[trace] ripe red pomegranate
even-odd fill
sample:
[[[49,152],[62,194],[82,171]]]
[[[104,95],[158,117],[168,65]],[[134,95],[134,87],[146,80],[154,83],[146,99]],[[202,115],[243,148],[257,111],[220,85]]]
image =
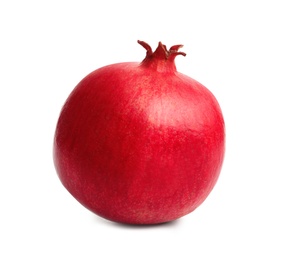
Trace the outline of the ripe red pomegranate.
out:
[[[133,224],[153,224],[171,221],[190,213],[204,201],[213,188],[218,178],[224,157],[225,143],[224,120],[218,103],[212,93],[197,81],[176,71],[174,60],[177,55],[186,55],[178,50],[182,45],[176,45],[167,50],[165,45],[160,42],[154,53],[147,43],[138,41],[147,51],[145,59],[141,63],[131,62],[114,64],[97,69],[83,79],[71,93],[62,109],[56,129],[54,143],[54,162],[59,178],[67,190],[85,207],[104,218],[117,222]]]

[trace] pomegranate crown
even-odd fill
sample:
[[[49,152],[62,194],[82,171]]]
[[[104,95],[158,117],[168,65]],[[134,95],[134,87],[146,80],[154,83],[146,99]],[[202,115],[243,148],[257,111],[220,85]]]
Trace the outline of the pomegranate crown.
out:
[[[153,52],[151,47],[150,46],[150,45],[143,41],[138,40],[138,43],[143,46],[146,50],[146,56],[144,60],[142,61],[141,65],[144,66],[155,69],[157,71],[161,72],[165,72],[176,71],[176,67],[174,61],[174,60],[177,55],[181,55],[186,56],[186,53],[177,51],[184,45],[175,45],[173,46],[168,50],[166,46],[159,42],[157,49]]]

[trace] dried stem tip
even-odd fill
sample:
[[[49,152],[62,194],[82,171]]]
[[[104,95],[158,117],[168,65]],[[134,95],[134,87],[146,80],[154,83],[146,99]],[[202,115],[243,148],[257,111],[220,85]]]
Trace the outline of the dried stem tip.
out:
[[[177,55],[181,55],[186,56],[186,53],[177,51],[184,45],[176,45],[172,46],[168,51],[165,44],[164,46],[160,41],[157,48],[153,53],[151,46],[150,48],[150,45],[143,41],[138,40],[138,43],[146,49],[146,56],[144,60],[142,62],[143,65],[145,65],[149,67],[155,68],[160,71],[170,71],[168,70],[176,71],[176,66],[175,68],[174,60]],[[164,62],[162,64],[162,61],[167,61],[166,63]]]

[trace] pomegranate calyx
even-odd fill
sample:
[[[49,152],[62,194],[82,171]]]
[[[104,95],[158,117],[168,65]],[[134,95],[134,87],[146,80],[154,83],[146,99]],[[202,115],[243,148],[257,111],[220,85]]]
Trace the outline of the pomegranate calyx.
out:
[[[147,43],[143,41],[138,40],[138,43],[143,46],[146,50],[146,56],[144,60],[142,62],[143,65],[154,68],[158,71],[162,72],[165,71],[176,71],[174,60],[177,55],[181,55],[186,56],[186,53],[177,51],[184,45],[176,45],[172,46],[168,51],[166,46],[167,45],[165,45],[160,42],[159,42],[158,46],[154,52],[152,50],[151,46]]]

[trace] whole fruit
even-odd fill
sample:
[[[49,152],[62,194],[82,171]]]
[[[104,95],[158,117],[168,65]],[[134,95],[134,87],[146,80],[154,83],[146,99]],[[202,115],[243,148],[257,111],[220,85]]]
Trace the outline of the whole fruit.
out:
[[[56,128],[54,142],[54,162],[59,178],[67,190],[85,207],[102,217],[117,222],[132,224],[153,224],[171,221],[190,213],[204,201],[214,187],[221,169],[225,150],[225,133],[223,116],[219,104],[211,92],[196,80],[176,71],[174,60],[177,55],[186,55],[178,50],[183,45],[176,45],[168,49],[160,42],[154,53],[148,44],[142,41],[138,41],[147,51],[145,59],[141,63],[133,62],[118,63],[100,68],[87,75],[74,89],[63,106]]]

